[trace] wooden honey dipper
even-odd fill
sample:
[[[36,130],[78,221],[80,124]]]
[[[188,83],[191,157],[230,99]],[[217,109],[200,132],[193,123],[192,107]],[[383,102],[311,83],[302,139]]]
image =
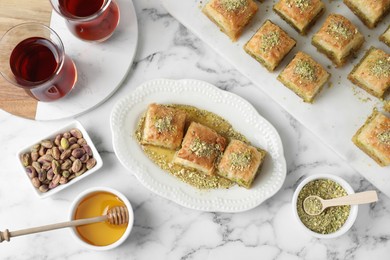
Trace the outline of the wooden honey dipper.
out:
[[[129,221],[129,214],[128,209],[124,206],[118,206],[109,209],[106,215],[84,219],[80,219],[59,223],[42,226],[36,227],[20,230],[14,231],[10,231],[7,229],[3,232],[0,231],[0,243],[4,241],[10,241],[10,238],[13,237],[42,232],[69,227],[84,225],[100,222],[108,221],[110,224],[117,225],[127,224]]]

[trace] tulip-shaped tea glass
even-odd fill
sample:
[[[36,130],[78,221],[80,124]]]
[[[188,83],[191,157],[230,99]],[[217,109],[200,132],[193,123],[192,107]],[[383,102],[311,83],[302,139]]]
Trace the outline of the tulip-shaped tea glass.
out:
[[[51,28],[39,23],[23,23],[9,29],[0,40],[0,72],[4,78],[12,84],[25,90],[31,96],[40,101],[48,102],[56,100],[66,95],[74,86],[77,79],[77,71],[72,59],[65,54],[63,43],[57,34]]]
[[[117,3],[113,0],[50,0],[53,8],[56,12],[66,20],[67,27],[68,27],[72,34],[81,39],[87,41],[101,42],[109,38],[114,32],[119,22],[120,16],[120,12]]]

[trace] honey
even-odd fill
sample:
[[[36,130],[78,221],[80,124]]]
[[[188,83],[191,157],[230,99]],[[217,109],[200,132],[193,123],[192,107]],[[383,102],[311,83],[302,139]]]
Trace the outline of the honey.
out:
[[[114,243],[120,239],[125,232],[128,224],[120,225],[115,225],[111,224],[107,222],[102,222],[91,224],[76,227],[76,231],[83,240],[89,244],[96,246],[106,246]],[[78,205],[75,211],[74,219],[88,218],[105,215],[109,209],[118,206],[126,206],[122,200],[115,195],[111,193],[107,192],[95,192],[84,198]]]

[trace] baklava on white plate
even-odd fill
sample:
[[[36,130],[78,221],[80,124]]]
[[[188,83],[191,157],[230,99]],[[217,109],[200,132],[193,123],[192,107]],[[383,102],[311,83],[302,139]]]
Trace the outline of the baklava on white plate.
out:
[[[162,105],[156,104],[149,104],[146,114],[142,139],[142,144],[149,144],[175,150],[179,148],[181,144],[183,137],[186,118],[186,114],[182,111]]]
[[[259,168],[262,164],[265,158],[266,152],[262,150],[257,150],[256,148],[238,140],[232,140],[227,147],[218,166],[218,174],[246,188],[250,188],[251,185],[258,172]]]
[[[189,127],[184,137],[181,148],[175,155],[173,162],[180,165],[193,168],[198,170],[206,174],[213,174],[215,167],[215,162],[217,158],[221,155],[225,148],[227,142],[225,138],[220,135],[214,130],[199,123],[192,122]]]

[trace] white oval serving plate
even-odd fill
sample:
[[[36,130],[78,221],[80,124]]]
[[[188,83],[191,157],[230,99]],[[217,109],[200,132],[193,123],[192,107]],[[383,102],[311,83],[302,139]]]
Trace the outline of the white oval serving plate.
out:
[[[232,93],[220,89],[206,82],[191,79],[177,80],[158,79],[145,82],[134,91],[122,99],[114,106],[110,120],[114,150],[119,160],[129,171],[133,173],[144,186],[159,195],[188,208],[204,211],[231,212],[238,212],[248,210],[257,206],[272,196],[281,188],[286,176],[286,165],[281,140],[275,128],[256,111],[252,105],[242,98]],[[265,149],[268,153],[260,174],[256,178],[251,189],[246,189],[236,185],[228,189],[202,190],[197,189],[181,181],[158,167],[145,155],[134,137],[134,133],[138,122],[150,103],[171,104],[183,104],[190,105],[216,113],[230,122],[234,129],[244,134],[253,145]]]

